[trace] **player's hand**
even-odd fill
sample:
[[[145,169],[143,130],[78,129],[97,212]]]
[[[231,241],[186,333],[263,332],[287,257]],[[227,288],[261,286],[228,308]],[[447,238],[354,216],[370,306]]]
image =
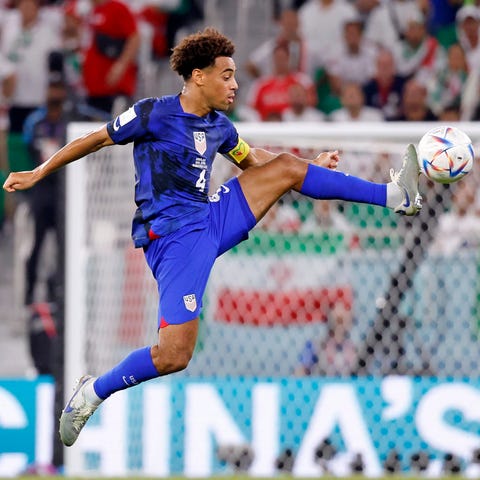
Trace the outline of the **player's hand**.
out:
[[[336,149],[335,151],[329,151],[320,153],[316,158],[312,160],[312,163],[319,166],[333,170],[337,170],[336,169],[340,160],[339,153]]]
[[[8,192],[14,192],[18,190],[25,190],[31,188],[37,182],[36,177],[34,171],[23,171],[21,172],[16,172],[10,173],[3,185],[3,189]]]

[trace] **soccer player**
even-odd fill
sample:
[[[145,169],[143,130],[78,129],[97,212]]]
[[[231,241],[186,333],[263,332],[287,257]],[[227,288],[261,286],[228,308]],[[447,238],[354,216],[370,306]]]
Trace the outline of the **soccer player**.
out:
[[[233,102],[238,86],[235,79],[234,44],[214,28],[186,36],[173,50],[170,67],[185,79],[181,94],[142,100],[104,126],[67,144],[40,166],[31,171],[11,173],[3,185],[7,192],[28,189],[49,174],[69,163],[107,146],[134,142],[133,155],[136,169],[135,198],[138,208],[133,220],[132,236],[135,246],[143,248],[147,262],[157,280],[160,299],[158,318],[158,343],[133,352],[111,370],[97,378],[86,375],[80,379],[60,418],[60,435],[64,445],[71,446],[98,405],[115,392],[154,378],[186,369],[196,344],[202,298],[211,269],[217,257],[248,237],[248,233],[284,193],[292,189],[315,199],[337,199],[386,206],[401,214],[415,215],[421,207],[421,197],[418,191],[419,170],[414,145],[408,145],[401,170],[391,173],[391,183],[376,184],[334,170],[340,158],[337,151],[323,152],[310,161],[288,153],[276,154],[250,146],[238,136],[236,129],[224,113]],[[243,171],[238,177],[230,179],[214,195],[208,196],[210,172],[217,151],[225,156]]]

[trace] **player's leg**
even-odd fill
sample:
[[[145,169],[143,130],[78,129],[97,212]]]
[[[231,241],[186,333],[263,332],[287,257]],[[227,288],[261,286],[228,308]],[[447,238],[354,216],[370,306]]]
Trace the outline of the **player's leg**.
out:
[[[148,380],[182,370],[187,366],[191,358],[195,347],[198,329],[198,317],[184,324],[168,326],[159,330],[159,336],[157,345],[140,348],[134,351],[112,369],[98,378],[88,375],[83,376],[77,383],[77,385],[60,418],[60,434],[62,442],[67,446],[73,445],[86,422],[104,400],[114,393],[139,384]]]
[[[97,378],[93,386],[95,394],[103,401],[115,392],[140,384],[145,381],[179,371],[186,368],[193,354],[196,342],[198,330],[198,316],[181,324],[174,324],[159,329],[157,345],[140,348],[134,351],[110,371]]]
[[[60,419],[60,435],[63,443],[69,447],[75,442],[81,430],[100,403],[116,392],[139,384],[148,380],[184,369],[192,357],[196,342],[198,329],[198,319],[202,306],[201,301],[208,277],[216,257],[218,246],[212,243],[206,229],[201,231],[187,232],[179,232],[175,239],[170,236],[153,241],[147,248],[145,253],[147,261],[157,281],[160,295],[158,324],[159,330],[157,345],[136,349],[111,370],[96,378],[87,375],[81,378]]]
[[[185,323],[177,325],[173,324],[159,330],[158,339],[158,343],[152,347],[151,352],[152,361],[157,371],[160,376],[180,371],[186,368],[193,355],[197,339],[199,318],[198,317]]]
[[[389,207],[400,213],[411,215],[416,214],[421,207],[421,198],[418,191],[419,169],[414,145],[409,145],[406,151],[401,169],[397,172],[391,172],[392,182],[385,184],[379,184],[367,181],[357,177],[334,171],[301,161],[288,154],[280,155],[271,161],[261,166],[245,170],[238,178],[246,199],[251,210],[258,221],[283,194],[292,189],[316,199],[337,199]]]

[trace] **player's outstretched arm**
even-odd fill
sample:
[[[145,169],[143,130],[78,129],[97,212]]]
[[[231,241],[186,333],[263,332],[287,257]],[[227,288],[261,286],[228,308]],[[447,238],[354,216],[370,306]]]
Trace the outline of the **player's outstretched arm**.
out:
[[[106,146],[113,145],[113,142],[108,134],[106,126],[100,128],[74,140],[66,145],[41,165],[30,171],[12,172],[4,183],[3,188],[8,192],[13,192],[19,190],[25,190],[30,188],[42,179],[57,170],[71,162],[81,158]]]
[[[278,156],[278,154],[259,148],[251,148],[249,153],[247,156],[238,166],[243,170],[252,166],[259,166],[272,160]],[[334,170],[337,168],[340,159],[338,151],[325,151],[327,152],[322,152],[313,159],[306,159],[297,157],[291,153],[291,155],[307,163],[311,163],[326,168]]]

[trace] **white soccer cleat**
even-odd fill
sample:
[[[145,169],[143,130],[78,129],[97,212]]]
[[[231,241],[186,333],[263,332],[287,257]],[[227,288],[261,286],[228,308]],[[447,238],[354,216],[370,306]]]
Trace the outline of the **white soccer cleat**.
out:
[[[61,414],[59,431],[61,440],[65,446],[71,446],[77,439],[80,432],[92,414],[94,413],[98,406],[90,403],[85,397],[85,387],[94,382],[96,378],[89,375],[85,375],[78,380],[73,394],[69,400]]]
[[[409,144],[404,155],[402,165],[399,171],[395,173],[394,168],[390,170],[391,181],[399,187],[403,194],[403,199],[401,203],[394,208],[394,212],[409,216],[417,214],[422,207],[422,198],[418,189],[420,170],[417,159],[417,152],[415,147],[413,144]]]

